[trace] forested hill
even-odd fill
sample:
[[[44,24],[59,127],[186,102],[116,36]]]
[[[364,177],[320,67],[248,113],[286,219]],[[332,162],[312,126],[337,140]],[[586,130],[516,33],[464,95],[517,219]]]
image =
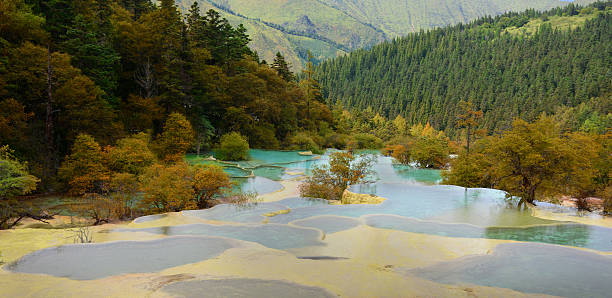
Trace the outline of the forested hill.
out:
[[[485,113],[483,127],[490,131],[507,127],[513,118],[518,117],[533,120],[543,112],[552,113],[563,107],[573,107],[597,97],[606,97],[609,103],[612,78],[612,2],[599,3],[583,8],[571,6],[540,13],[531,10],[521,13],[510,13],[494,18],[481,18],[467,25],[458,25],[414,34],[378,45],[369,50],[358,50],[349,55],[324,62],[317,69],[316,75],[330,104],[341,103],[351,108],[365,109],[369,107],[390,119],[402,114],[411,123],[430,123],[437,128],[453,133],[457,102],[461,100],[470,100]]]
[[[372,0],[176,0],[177,4],[185,13],[195,1],[203,8],[217,10],[234,25],[243,24],[247,28],[252,40],[250,47],[258,52],[262,58],[271,61],[278,50],[293,64],[294,71],[299,71],[306,62],[308,49],[318,61],[335,57],[351,50],[366,48],[384,41],[424,29],[428,29],[470,21],[477,18],[490,15],[494,16],[510,11],[520,11],[530,8],[538,10],[544,10],[567,5],[571,2],[561,0]],[[582,3],[593,2],[592,0],[578,0]]]

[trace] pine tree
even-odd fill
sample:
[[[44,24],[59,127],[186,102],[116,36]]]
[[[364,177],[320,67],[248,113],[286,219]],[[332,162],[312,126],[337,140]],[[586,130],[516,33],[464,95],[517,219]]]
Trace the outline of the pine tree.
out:
[[[273,64],[270,66],[277,71],[278,75],[288,82],[291,82],[296,80],[296,78],[294,74],[289,70],[289,67],[285,59],[280,52],[277,52]]]

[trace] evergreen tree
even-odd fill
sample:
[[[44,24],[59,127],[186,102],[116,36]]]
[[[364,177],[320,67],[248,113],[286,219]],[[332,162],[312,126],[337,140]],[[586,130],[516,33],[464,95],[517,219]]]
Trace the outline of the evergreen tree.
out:
[[[289,66],[280,52],[277,52],[276,56],[272,65],[271,66],[273,69],[277,71],[278,75],[282,77],[285,80],[289,82],[295,81],[296,79],[295,75],[289,70]]]

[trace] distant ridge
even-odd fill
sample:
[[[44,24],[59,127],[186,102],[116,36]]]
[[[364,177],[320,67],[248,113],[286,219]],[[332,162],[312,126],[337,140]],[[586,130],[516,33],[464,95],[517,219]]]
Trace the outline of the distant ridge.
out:
[[[485,16],[494,16],[509,11],[521,11],[529,8],[544,10],[569,4],[569,2],[556,0],[368,0],[197,0],[202,7],[221,10],[223,15],[234,24],[244,23],[253,41],[251,45],[264,59],[271,61],[279,50],[293,66],[294,71],[300,70],[304,64],[309,50],[313,53],[316,62],[335,57],[355,49],[368,48],[383,41],[398,37],[424,29],[429,29],[468,21]],[[176,0],[184,12],[195,0]],[[575,1],[583,3],[594,2],[588,0]]]

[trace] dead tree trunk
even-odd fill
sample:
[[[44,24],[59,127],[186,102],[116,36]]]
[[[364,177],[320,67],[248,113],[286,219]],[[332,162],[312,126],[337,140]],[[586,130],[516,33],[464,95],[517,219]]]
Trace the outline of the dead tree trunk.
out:
[[[54,135],[53,106],[54,108],[53,89],[53,68],[51,64],[51,52],[50,47],[48,44],[47,74],[47,94],[46,109],[45,132],[46,151],[44,175],[47,180],[50,177],[55,166],[55,156]]]

